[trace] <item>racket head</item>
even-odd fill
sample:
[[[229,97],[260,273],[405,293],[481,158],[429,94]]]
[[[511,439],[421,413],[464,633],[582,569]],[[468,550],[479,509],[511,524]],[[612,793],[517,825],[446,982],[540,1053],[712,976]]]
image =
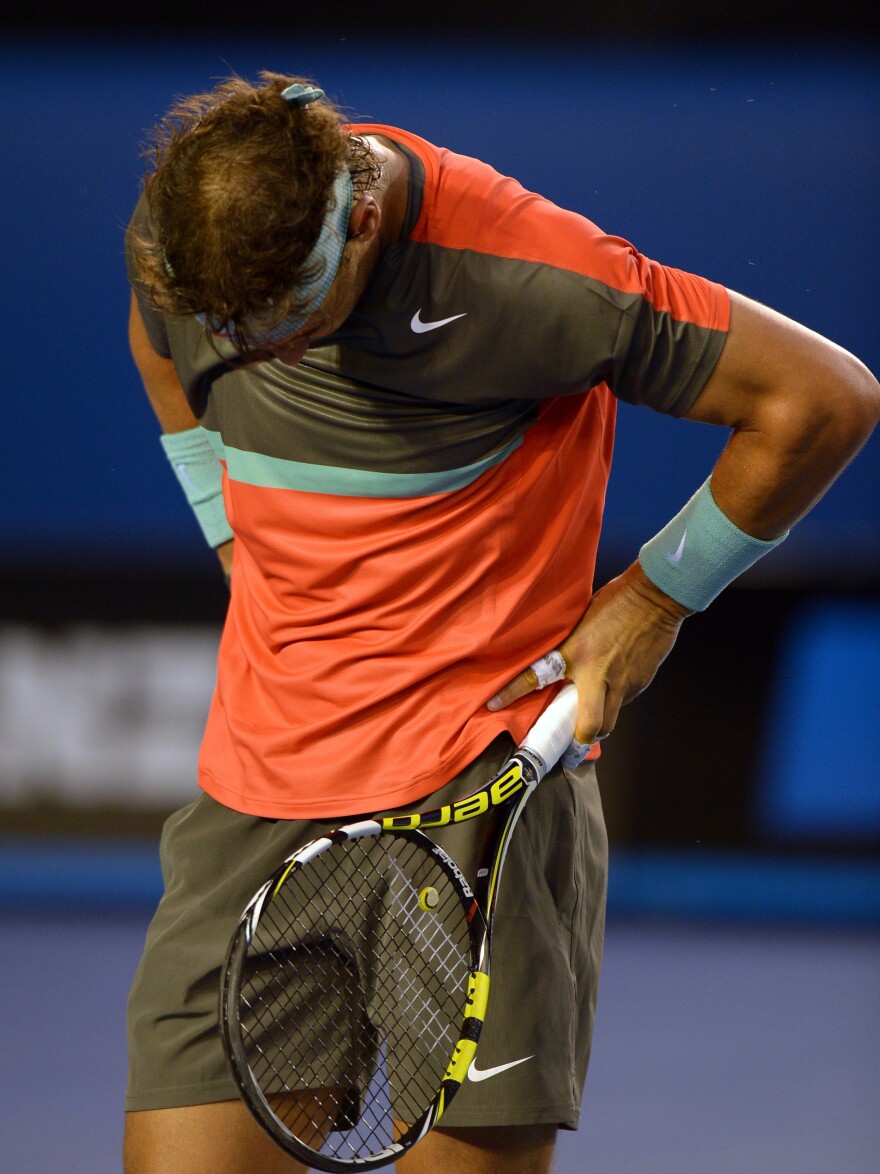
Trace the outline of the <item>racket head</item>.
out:
[[[230,944],[221,985],[221,1030],[228,1063],[247,1106],[275,1142],[298,1159],[318,1170],[376,1169],[394,1161],[435,1125],[463,1081],[476,1049],[488,995],[487,927],[469,884],[449,855],[417,829],[388,833],[372,820],[340,829],[308,845],[288,859],[259,890],[244,913]]]

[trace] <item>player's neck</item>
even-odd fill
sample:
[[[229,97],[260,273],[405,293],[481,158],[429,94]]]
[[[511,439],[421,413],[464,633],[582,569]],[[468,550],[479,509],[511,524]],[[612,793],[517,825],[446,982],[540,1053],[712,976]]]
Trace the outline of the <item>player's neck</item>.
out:
[[[381,174],[373,194],[380,204],[382,211],[380,231],[380,246],[383,251],[400,239],[406,214],[409,186],[409,171],[406,159],[385,140],[377,137],[369,136],[370,147],[380,162]]]

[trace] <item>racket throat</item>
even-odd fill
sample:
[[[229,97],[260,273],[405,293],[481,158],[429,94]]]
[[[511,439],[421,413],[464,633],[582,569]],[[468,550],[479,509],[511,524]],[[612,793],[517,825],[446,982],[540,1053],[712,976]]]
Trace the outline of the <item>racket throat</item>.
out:
[[[526,779],[525,784],[510,807],[502,812],[491,832],[483,856],[487,864],[478,869],[474,888],[476,897],[488,927],[488,936],[491,941],[491,936],[500,880],[509,846],[515,829],[526,803],[537,786],[537,782]]]
[[[467,999],[467,1013],[462,1028],[462,1033],[456,1045],[443,1078],[443,1085],[448,1086],[446,1098],[447,1103],[453,1093],[464,1081],[475,1055],[485,1017],[489,994],[490,978],[487,971],[476,970],[470,975]]]

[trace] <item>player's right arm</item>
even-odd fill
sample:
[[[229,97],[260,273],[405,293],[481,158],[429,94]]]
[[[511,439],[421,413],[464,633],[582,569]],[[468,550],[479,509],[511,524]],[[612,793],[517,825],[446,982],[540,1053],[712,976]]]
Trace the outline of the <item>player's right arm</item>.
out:
[[[198,422],[189,405],[172,360],[161,355],[155,350],[148,336],[136,295],[132,292],[129,319],[129,343],[133,359],[141,377],[148,398],[162,430],[166,435],[184,432],[197,427]],[[231,571],[232,563],[233,541],[227,541],[216,548],[224,572],[227,576]]]
[[[723,568],[731,528],[742,532],[734,546],[756,541],[772,544],[808,512],[862,447],[880,418],[880,385],[863,364],[848,352],[802,326],[739,295],[731,294],[732,314],[726,344],[704,388],[683,415],[688,419],[730,429],[727,443],[711,475],[712,508],[723,515],[726,525],[724,542],[713,533],[711,548],[698,530],[703,523],[687,523],[677,552],[669,547],[664,559],[689,573],[681,555],[701,543]],[[649,577],[641,558],[594,595],[582,619],[559,646],[569,678],[577,682],[581,704],[576,739],[586,744],[614,729],[620,707],[645,689],[675,642],[682,621],[695,608],[702,610],[711,600],[691,604],[681,601],[706,589],[702,577],[698,591],[691,580],[678,600]],[[488,703],[498,710],[539,686],[534,670],[528,667]],[[713,595],[724,585],[713,581]]]

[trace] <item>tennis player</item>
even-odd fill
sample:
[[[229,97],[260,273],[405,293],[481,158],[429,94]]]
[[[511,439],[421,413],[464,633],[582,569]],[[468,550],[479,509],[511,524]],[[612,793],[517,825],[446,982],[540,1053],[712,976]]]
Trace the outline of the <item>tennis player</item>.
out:
[[[205,533],[231,579],[231,600],[198,771],[203,797],[168,820],[161,845],[166,887],[129,1000],[128,1174],[267,1172],[302,1169],[264,1136],[238,1100],[222,1054],[217,1022],[218,974],[230,934],[251,892],[284,856],[322,830],[368,812],[415,808],[465,794],[488,776],[543,709],[556,682],[570,677],[580,694],[574,766],[553,771],[526,810],[507,865],[493,953],[493,993],[476,1067],[437,1130],[398,1163],[401,1174],[547,1172],[558,1128],[576,1128],[590,1047],[602,948],[606,846],[593,762],[622,705],[648,686],[686,618],[782,540],[864,444],[880,412],[878,384],[856,359],[822,337],[707,280],[657,264],[578,214],[561,209],[487,167],[390,125],[345,125],[319,89],[303,79],[264,73],[256,86],[237,79],[177,105],[157,129],[154,166],[128,232],[132,352],[163,431],[163,447]],[[618,399],[731,430],[718,462],[675,518],[645,545],[622,575],[591,595]],[[474,820],[449,834],[455,858],[473,856]]]

